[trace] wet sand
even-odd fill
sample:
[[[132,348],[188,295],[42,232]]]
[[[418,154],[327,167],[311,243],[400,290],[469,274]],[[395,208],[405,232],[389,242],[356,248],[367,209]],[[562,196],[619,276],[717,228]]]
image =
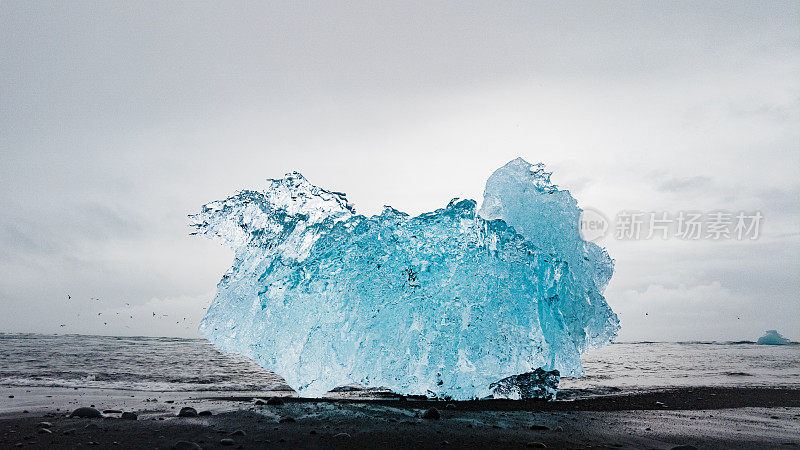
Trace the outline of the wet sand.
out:
[[[177,393],[89,392],[25,389],[3,390],[4,413],[0,414],[0,448],[74,448],[90,446],[100,448],[189,448],[191,442],[202,448],[541,448],[672,448],[683,444],[703,448],[800,448],[800,390],[760,388],[689,388],[666,391],[552,402],[494,400],[451,402],[405,399],[375,400],[349,400],[284,398],[281,405],[263,404],[251,396],[225,397]],[[104,418],[86,419],[65,417],[75,408],[92,404],[99,410],[136,411],[139,420],[122,420],[119,412],[106,412]],[[176,417],[183,406],[212,411],[210,416]],[[428,408],[437,408],[440,419],[422,418]],[[40,422],[50,422],[49,432],[40,431]]]

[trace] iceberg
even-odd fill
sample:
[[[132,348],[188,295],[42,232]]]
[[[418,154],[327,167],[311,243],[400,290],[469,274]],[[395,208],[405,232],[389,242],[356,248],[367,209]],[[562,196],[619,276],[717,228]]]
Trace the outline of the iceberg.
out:
[[[757,344],[762,345],[787,345],[791,343],[791,341],[783,336],[776,330],[767,330],[764,335],[757,340]]]
[[[412,217],[387,205],[380,215],[360,216],[344,194],[315,186],[297,172],[269,181],[264,190],[243,190],[227,199],[208,203],[188,221],[193,234],[214,238],[234,250],[234,263],[219,282],[217,292],[198,330],[219,349],[244,355],[283,377],[300,396],[317,397],[340,386],[356,383],[369,387],[384,387],[398,393],[460,400],[491,397],[510,398],[554,398],[560,376],[578,377],[584,373],[579,356],[585,351],[612,341],[620,324],[602,294],[613,272],[613,261],[603,249],[579,237],[580,210],[569,192],[552,184],[544,166],[515,159],[493,173],[487,182],[484,201],[479,210],[474,200],[453,198],[444,208]]]

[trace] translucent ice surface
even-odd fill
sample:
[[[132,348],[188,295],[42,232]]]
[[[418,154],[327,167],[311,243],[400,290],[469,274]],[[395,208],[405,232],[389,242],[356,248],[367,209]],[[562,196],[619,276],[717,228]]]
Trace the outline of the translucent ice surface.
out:
[[[493,395],[502,379],[501,397],[548,391],[531,385],[533,379],[557,385],[558,377],[517,377],[538,369],[559,371],[561,376],[581,376],[580,354],[586,349],[609,342],[618,331],[618,320],[601,295],[613,271],[612,261],[602,249],[581,239],[578,230],[579,209],[568,191],[554,187],[543,167],[518,159],[497,170],[489,180],[480,214],[474,200],[454,199],[443,209],[413,217],[389,207],[374,217],[359,216],[343,194],[316,187],[296,172],[270,182],[264,191],[242,191],[224,201],[211,202],[189,220],[194,233],[218,239],[235,250],[234,264],[219,283],[217,294],[200,326],[200,332],[222,350],[244,354],[280,376],[302,396],[319,396],[336,387],[352,383],[388,388],[399,393],[466,399]],[[515,391],[513,380],[521,380]]]
[[[514,399],[531,398],[547,399],[548,400],[555,399],[560,378],[557,370],[547,371],[539,368],[534,371],[523,374],[508,377],[491,384],[490,387],[494,398]]]

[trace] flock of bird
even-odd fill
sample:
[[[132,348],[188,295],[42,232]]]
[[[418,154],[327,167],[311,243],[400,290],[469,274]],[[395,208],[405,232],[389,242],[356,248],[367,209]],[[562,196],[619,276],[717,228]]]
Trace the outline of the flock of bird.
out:
[[[160,317],[169,317],[169,314],[158,314],[153,310],[151,318]],[[91,302],[101,302],[101,298],[90,297]],[[181,318],[183,319],[175,322],[177,324],[186,323],[187,319],[186,317]],[[72,300],[72,296],[69,294],[67,294],[67,301]],[[59,327],[63,328],[68,325],[64,323],[60,323]],[[126,302],[125,305],[127,308],[131,307],[130,303]],[[131,314],[127,314],[130,319],[134,319],[134,316]],[[104,312],[97,312],[97,316],[102,316]],[[119,316],[120,312],[118,311],[114,313],[114,316]],[[108,326],[108,321],[104,321],[103,324],[104,326]],[[130,328],[127,324],[124,328]],[[77,313],[77,316],[80,317],[80,313]],[[185,327],[188,328],[188,325]]]
[[[102,300],[99,298],[92,297],[89,299],[98,302]],[[157,313],[152,311],[152,317],[156,317]],[[67,294],[67,299],[70,300],[72,299],[71,295]],[[125,305],[130,309],[130,303],[125,302]],[[168,317],[168,314],[161,314],[161,317]],[[182,322],[186,322],[187,318],[183,316]],[[108,326],[108,322],[103,322],[103,326]],[[60,324],[59,327],[66,327],[66,324]],[[129,315],[130,320],[134,318],[133,315]],[[102,315],[102,312],[98,312],[97,315],[100,316]],[[176,324],[180,324],[182,321],[176,321]],[[120,315],[120,313],[116,311],[115,315]],[[645,316],[649,315],[646,311]],[[740,320],[740,317],[737,317],[737,320]],[[129,328],[127,325],[124,327]],[[77,314],[80,316],[80,313]],[[206,309],[205,307],[202,309]]]

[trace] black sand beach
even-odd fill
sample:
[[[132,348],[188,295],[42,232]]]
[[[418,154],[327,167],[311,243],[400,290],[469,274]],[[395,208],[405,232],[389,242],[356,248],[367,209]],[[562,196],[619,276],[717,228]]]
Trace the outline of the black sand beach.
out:
[[[2,401],[31,405],[25,412],[11,412],[0,415],[0,448],[75,448],[91,446],[99,448],[500,448],[673,448],[684,444],[700,448],[800,448],[800,388],[692,388],[552,402],[502,400],[451,402],[406,399],[378,400],[345,400],[282,398],[280,403],[247,397],[184,396],[172,392],[169,397],[151,393],[150,397],[66,390],[17,389],[10,395],[4,388]],[[80,401],[92,403],[105,417],[93,419],[67,417]],[[178,411],[186,406],[213,414],[178,418]],[[121,411],[137,412],[137,420],[121,419]],[[439,418],[424,417],[431,407],[438,411]]]

